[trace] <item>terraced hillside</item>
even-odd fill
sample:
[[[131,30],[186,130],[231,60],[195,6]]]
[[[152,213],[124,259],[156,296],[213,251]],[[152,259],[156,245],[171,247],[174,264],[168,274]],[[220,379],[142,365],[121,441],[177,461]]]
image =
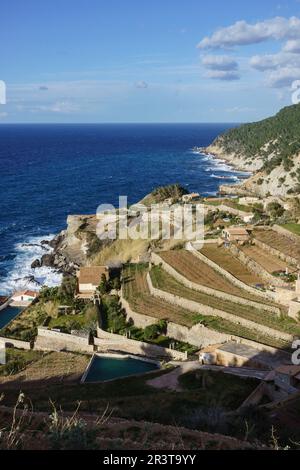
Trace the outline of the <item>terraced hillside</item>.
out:
[[[159,253],[160,257],[167,263],[173,267],[177,272],[185,277],[190,281],[194,283],[236,296],[263,303],[270,303],[261,297],[253,295],[244,289],[238,287],[232,283],[226,278],[198,258],[190,252],[186,250],[172,250],[174,251],[163,252]]]
[[[124,295],[133,310],[139,313],[159,319],[164,319],[184,326],[191,327],[196,324],[200,323],[213,330],[226,334],[233,335],[259,342],[273,347],[284,348],[289,347],[286,343],[259,333],[258,332],[224,319],[206,315],[197,314],[171,304],[153,296],[149,292],[146,277],[148,271],[145,266],[136,266],[132,265],[125,268],[123,273],[124,285]],[[182,290],[184,287],[158,267],[155,267],[151,272],[152,281],[155,287],[177,295],[187,294],[188,299],[189,294],[197,296],[202,294],[187,289],[188,292]],[[220,308],[220,302],[216,299],[210,296],[210,300],[218,303],[218,308]],[[200,297],[193,297],[196,301],[200,302]],[[240,306],[235,305],[236,311],[239,311]]]
[[[279,258],[269,253],[268,253],[258,246],[253,245],[251,246],[245,246],[240,249],[250,258],[262,266],[268,273],[272,274],[279,271],[284,271],[288,267],[290,272],[296,269]]]
[[[288,237],[284,235],[280,234],[275,231],[271,230],[258,230],[260,229],[254,231],[254,238],[268,245],[272,248],[277,250],[285,255],[296,259],[300,264],[300,238],[298,242],[294,241]]]
[[[254,286],[258,284],[264,284],[264,280],[252,272],[242,263],[235,257],[232,254],[229,250],[223,247],[218,247],[214,245],[206,245],[201,249],[201,253],[215,263],[241,281],[250,286]]]
[[[184,286],[158,266],[156,266],[151,271],[151,277],[154,287],[175,295],[224,312],[229,313],[239,318],[242,318],[256,323],[259,331],[259,325],[263,325],[276,330],[291,334],[296,336],[300,336],[300,326],[287,316],[283,316],[280,318],[273,314],[247,305],[240,305],[226,300],[222,300],[213,296],[197,292]],[[274,339],[265,337],[263,343],[270,344],[270,341],[278,346],[277,340],[272,341]],[[239,334],[238,336],[246,337],[246,336]],[[284,344],[284,342],[278,342]]]
[[[196,316],[191,312],[172,305],[151,295],[147,284],[146,277],[148,271],[147,267],[138,265],[132,265],[125,268],[123,274],[123,289],[124,295],[133,310],[139,313],[153,317],[158,319],[162,319],[174,322],[191,328],[197,321]]]

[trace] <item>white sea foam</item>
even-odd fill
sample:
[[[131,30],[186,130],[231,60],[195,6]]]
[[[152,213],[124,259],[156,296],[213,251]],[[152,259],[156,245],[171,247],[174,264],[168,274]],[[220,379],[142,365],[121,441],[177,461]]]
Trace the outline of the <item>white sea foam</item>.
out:
[[[223,180],[228,180],[239,181],[239,178],[237,176],[231,175],[221,175],[211,174],[210,177],[213,178]]]
[[[201,160],[205,162],[210,162],[210,166],[206,167],[204,172],[214,172],[209,176],[216,179],[230,179],[238,183],[244,178],[248,178],[253,173],[247,172],[239,171],[235,169],[223,159],[217,158],[212,154],[206,154],[199,152],[195,152],[202,156]],[[219,175],[215,173],[219,173],[217,172],[228,173],[228,175],[223,175],[225,174]]]
[[[59,285],[63,276],[52,268],[44,267],[33,269],[32,270],[31,265],[37,258],[41,258],[44,254],[49,253],[53,250],[47,245],[41,245],[41,241],[45,240],[49,241],[54,238],[54,234],[49,236],[39,237],[32,237],[23,243],[20,243],[15,246],[16,256],[14,263],[7,276],[7,277],[0,279],[0,294],[10,294],[18,290],[28,289],[39,290],[41,287],[46,285],[52,287]]]

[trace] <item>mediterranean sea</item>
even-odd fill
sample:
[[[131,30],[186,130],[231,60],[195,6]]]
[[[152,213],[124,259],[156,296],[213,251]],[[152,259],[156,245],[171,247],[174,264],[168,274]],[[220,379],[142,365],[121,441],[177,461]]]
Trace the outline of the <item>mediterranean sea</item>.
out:
[[[136,202],[156,187],[173,183],[180,183],[188,189],[206,195],[215,195],[221,183],[233,183],[245,175],[235,171],[223,162],[193,151],[194,147],[208,146],[215,137],[234,125],[222,124],[148,124],[20,125],[0,125],[0,294],[10,293],[15,290],[38,287],[32,279],[33,274],[40,284],[56,285],[61,276],[48,268],[31,269],[31,262],[43,254],[45,249],[39,242],[46,239],[50,240],[56,233],[65,228],[68,214],[93,214],[101,203],[117,204],[119,195],[126,195],[130,204]]]

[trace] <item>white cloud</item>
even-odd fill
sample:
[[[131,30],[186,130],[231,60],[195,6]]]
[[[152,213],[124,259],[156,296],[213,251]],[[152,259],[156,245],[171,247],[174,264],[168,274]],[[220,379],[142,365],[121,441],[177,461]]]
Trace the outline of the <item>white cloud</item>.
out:
[[[205,68],[212,70],[226,71],[230,71],[237,70],[238,68],[238,64],[235,60],[228,56],[212,55],[207,55],[202,58],[202,64],[203,64]]]
[[[219,80],[228,81],[240,80],[240,76],[237,72],[233,71],[212,70],[210,70],[205,74],[205,76],[206,78]]]
[[[285,47],[283,50],[277,54],[269,55],[258,55],[251,58],[250,65],[257,70],[263,72],[267,72],[266,83],[269,87],[280,88],[290,87],[294,80],[300,79],[300,54],[297,54],[288,52],[284,52]]]
[[[268,77],[267,80],[267,84],[272,87],[276,88],[280,88],[291,87],[292,83],[296,80],[300,80],[300,67],[297,68],[293,67],[289,67],[287,66],[275,71],[271,72]]]
[[[80,109],[79,108],[78,106],[70,102],[64,101],[58,101],[56,102],[51,104],[35,106],[32,110],[34,112],[38,111],[65,114],[76,112]]]
[[[238,21],[233,25],[218,30],[210,37],[206,37],[197,45],[201,49],[209,49],[228,48],[241,45],[248,45],[260,43],[271,39],[276,40],[291,40],[300,38],[300,19],[296,17],[292,17],[288,19],[283,17],[275,17],[275,18],[256,23],[257,24],[250,24],[245,21]]]
[[[251,24],[244,21],[239,21],[231,26],[220,29],[210,36],[203,39],[198,46],[201,49],[217,49],[256,44],[271,40],[280,42],[280,51],[275,54],[256,55],[251,58],[249,63],[252,68],[258,71],[266,73],[266,84],[270,87],[280,88],[289,87],[294,80],[300,79],[300,18],[294,17],[288,18],[276,17],[271,19]],[[238,63],[233,59],[227,55],[225,56],[207,56],[202,60],[203,66],[212,71],[206,75],[210,78],[219,78],[225,80],[237,80]],[[222,71],[230,73],[221,74]]]
[[[283,50],[284,52],[295,53],[297,54],[300,53],[300,39],[296,40],[291,40],[287,41],[287,42],[283,48]]]
[[[135,86],[136,88],[143,89],[147,89],[148,87],[148,83],[144,81],[140,81],[136,83]]]

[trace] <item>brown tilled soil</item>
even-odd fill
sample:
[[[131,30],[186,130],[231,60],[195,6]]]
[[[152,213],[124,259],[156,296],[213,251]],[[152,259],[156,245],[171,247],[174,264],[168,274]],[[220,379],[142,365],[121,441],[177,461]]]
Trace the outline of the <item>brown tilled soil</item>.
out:
[[[238,259],[234,257],[230,251],[223,247],[219,247],[207,245],[201,250],[201,253],[224,269],[241,281],[251,286],[258,284],[264,284],[264,281],[258,276],[253,273],[244,266]]]
[[[294,258],[300,262],[300,236],[299,238],[299,242],[294,241],[288,237],[284,235],[279,234],[272,230],[254,230],[254,237],[260,241],[286,255]]]
[[[256,301],[263,302],[263,301],[259,296],[252,295],[245,290],[238,287],[233,284],[223,276],[191,253],[185,250],[173,250],[175,251],[164,252],[160,253],[160,256],[177,271],[192,282],[236,296],[245,298]],[[214,253],[214,251],[209,249],[204,248],[201,252],[206,255],[206,254]],[[218,248],[214,248],[216,251]]]
[[[265,251],[258,246],[252,245],[254,246],[246,246],[241,248],[244,253],[264,268],[268,273],[273,274],[274,272],[283,271],[288,267],[291,273],[295,268],[289,265],[285,262],[279,258]]]
[[[136,271],[126,270],[124,277],[125,296],[129,302],[132,309],[139,313],[162,320],[166,320],[190,327],[194,325],[193,313],[171,304],[164,301],[151,295],[149,291],[146,279],[147,271]]]

